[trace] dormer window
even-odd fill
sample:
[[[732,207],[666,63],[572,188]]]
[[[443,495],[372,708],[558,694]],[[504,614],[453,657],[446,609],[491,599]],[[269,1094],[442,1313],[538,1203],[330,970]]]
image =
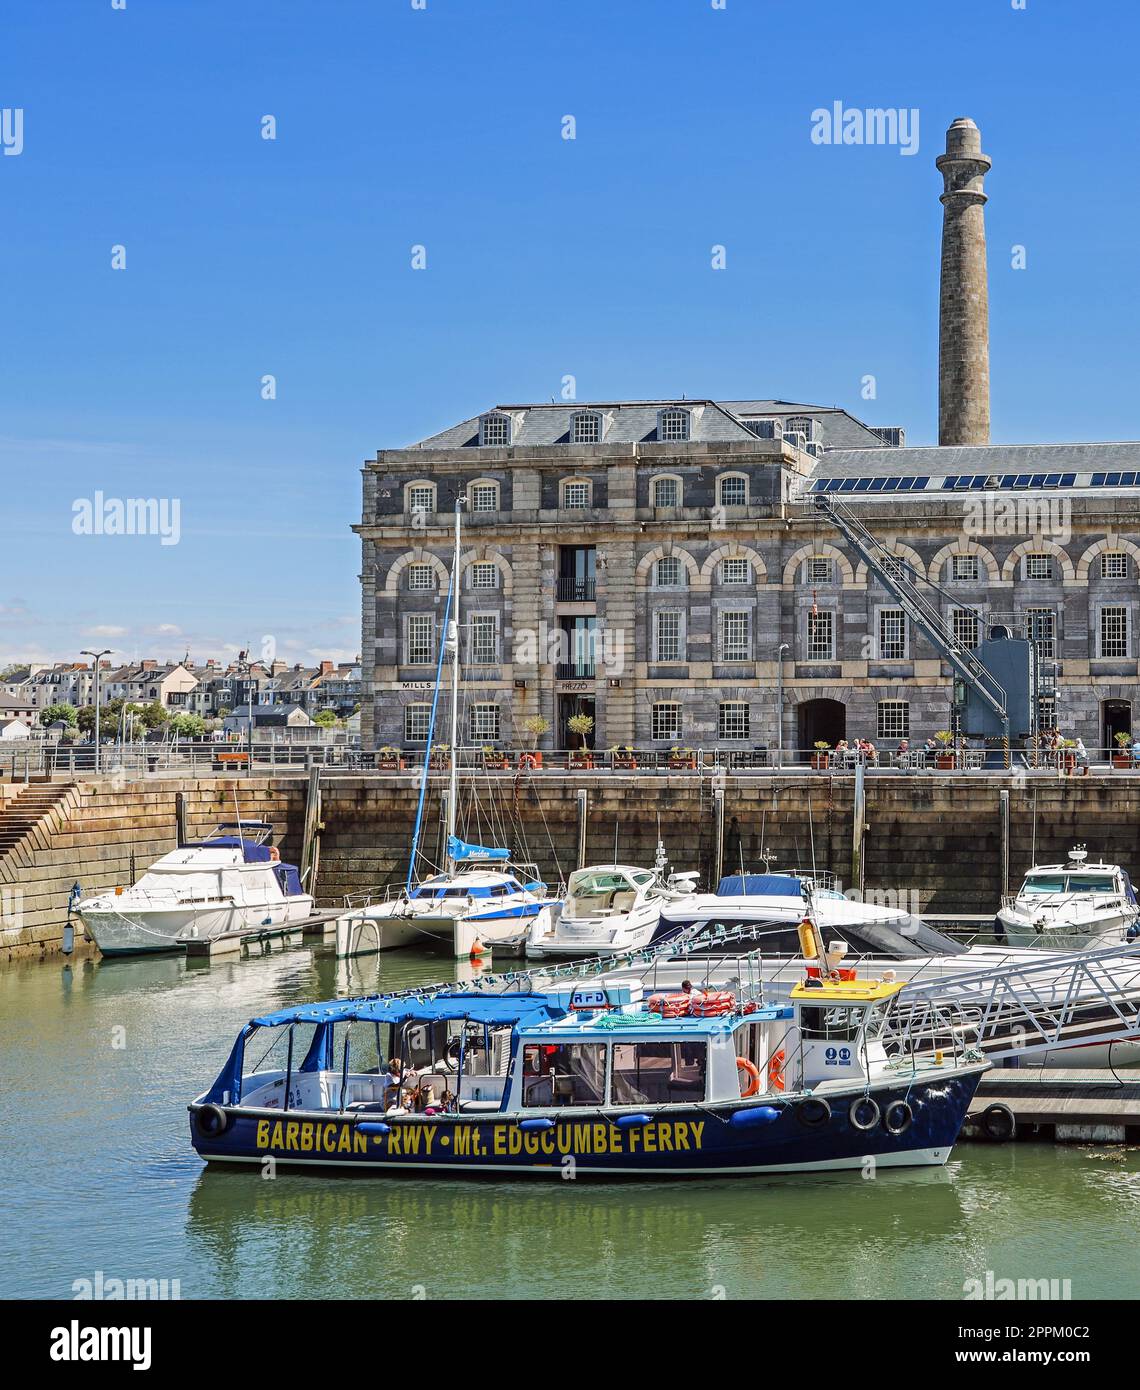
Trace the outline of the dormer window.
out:
[[[784,430],[785,436],[799,434],[803,436],[804,445],[813,443],[815,422],[812,417],[789,417],[786,422]]]
[[[741,421],[744,425],[755,437],[765,440],[774,440],[781,437],[782,430],[779,421],[773,418],[764,417],[762,418],[746,418]]]
[[[602,422],[600,413],[589,411],[583,411],[574,413],[571,420],[570,439],[572,444],[595,444],[601,442],[602,430]]]
[[[511,440],[511,424],[510,417],[501,413],[494,413],[482,417],[480,424],[480,446],[510,446]]]
[[[563,481],[561,488],[561,504],[564,509],[588,509],[591,504],[592,485],[588,479],[573,479]]]
[[[690,411],[678,408],[671,408],[660,411],[658,419],[658,442],[687,442],[690,438]]]

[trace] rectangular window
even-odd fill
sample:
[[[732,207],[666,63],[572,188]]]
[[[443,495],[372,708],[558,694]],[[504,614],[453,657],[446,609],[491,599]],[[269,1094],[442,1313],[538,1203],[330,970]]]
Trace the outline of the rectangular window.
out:
[[[720,620],[720,659],[724,662],[746,661],[751,659],[751,631],[750,612],[746,610],[740,611],[721,611]]]
[[[952,556],[951,563],[951,576],[954,581],[963,582],[977,581],[979,577],[979,563],[977,555],[959,555]]]
[[[642,1042],[614,1042],[612,1062],[612,1105],[650,1105],[683,1102],[701,1102],[705,1099],[707,1042],[694,1038],[681,1041]]]
[[[718,721],[718,737],[724,741],[750,738],[750,706],[743,702],[723,702],[719,704]]]
[[[470,587],[474,590],[493,590],[498,588],[499,569],[494,562],[477,562],[470,567]]]
[[[410,486],[407,490],[407,500],[408,510],[412,512],[429,512],[434,510],[435,496],[435,490],[431,485]]]
[[[1052,729],[1056,727],[1056,696],[1041,696],[1038,700],[1038,728],[1043,729]]]
[[[813,556],[806,562],[805,573],[805,582],[809,584],[831,584],[833,576],[833,562],[829,557]]]
[[[500,738],[500,711],[497,703],[478,703],[471,706],[469,712],[469,734],[471,742],[475,744],[492,743]]]
[[[1126,579],[1128,575],[1128,554],[1123,552],[1104,553],[1101,558],[1101,574],[1103,578],[1118,579]]]
[[[606,1048],[604,1044],[582,1043],[557,1045],[526,1044],[523,1051],[523,1106],[537,1108],[599,1106],[605,1101]]]
[[[1099,630],[1100,642],[1099,656],[1103,658],[1127,658],[1129,654],[1128,625],[1128,609],[1123,606],[1104,607],[1100,613]]]
[[[887,700],[878,702],[877,737],[881,740],[901,740],[910,736],[909,702],[899,700]]]
[[[404,707],[404,743],[426,743],[428,736],[430,721],[430,704],[412,704]]]
[[[687,411],[675,410],[669,410],[661,412],[659,430],[661,442],[680,442],[687,441],[689,437],[689,415]]]
[[[814,613],[807,613],[807,661],[829,661],[834,659],[834,614],[830,611],[818,611]]]
[[[432,566],[427,564],[413,564],[408,567],[408,589],[414,591],[433,591],[436,587],[436,579],[435,572]]]
[[[653,506],[658,507],[676,507],[680,505],[680,484],[677,478],[663,478],[653,481]]]
[[[492,665],[498,662],[498,620],[496,615],[474,614],[471,619],[468,660],[472,665]]]
[[[590,504],[590,494],[591,488],[589,482],[570,482],[563,485],[563,508],[568,509],[587,509]]]
[[[652,739],[657,740],[670,740],[679,738],[681,734],[681,704],[673,702],[657,702],[652,707]]]
[[[1056,654],[1056,615],[1053,609],[1033,608],[1026,610],[1025,616],[1027,637],[1038,644],[1039,655],[1044,658],[1054,658]]]
[[[433,615],[409,615],[406,620],[405,665],[432,665],[435,659],[434,620]]]
[[[978,613],[973,609],[955,608],[951,610],[951,629],[955,641],[966,649],[973,650],[978,646],[980,626]]]
[[[658,662],[674,662],[682,660],[681,621],[681,612],[673,610],[660,610],[654,613],[654,660]]]
[[[741,476],[733,475],[720,479],[719,496],[720,505],[724,507],[741,506],[747,505],[747,479]]]
[[[1052,578],[1052,556],[1048,554],[1029,554],[1024,557],[1024,576],[1026,580],[1048,580]]]
[[[882,609],[879,616],[879,659],[884,661],[903,660],[906,656],[906,621],[904,612],[899,609]]]
[[[470,491],[472,512],[496,512],[499,508],[499,489],[496,483],[473,485]]]
[[[751,565],[747,559],[733,558],[723,560],[721,568],[721,583],[726,584],[748,584],[751,580]]]

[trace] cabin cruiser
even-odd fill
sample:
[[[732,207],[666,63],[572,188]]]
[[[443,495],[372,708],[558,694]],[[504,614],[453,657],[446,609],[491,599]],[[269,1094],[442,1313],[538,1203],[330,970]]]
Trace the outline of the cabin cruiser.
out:
[[[536,920],[527,937],[526,956],[533,958],[613,955],[648,945],[657,933],[661,908],[692,896],[698,876],[697,872],[667,873],[668,861],[661,841],[652,870],[618,864],[586,867],[571,873],[561,913],[547,920]]]
[[[1010,945],[1050,950],[1080,950],[1125,940],[1136,924],[1140,911],[1130,877],[1119,865],[1101,862],[1089,863],[1084,845],[1071,850],[1066,864],[1035,866],[1028,872],[1016,896],[1004,899],[996,920]]]
[[[189,940],[212,939],[235,930],[259,927],[272,928],[305,921],[313,912],[313,898],[302,890],[297,867],[280,861],[279,851],[272,844],[273,826],[263,821],[241,820],[221,823],[205,840],[186,844],[160,857],[132,887],[114,889],[80,901],[75,911],[104,956],[119,956],[182,949]]]
[[[892,1020],[902,984],[851,974],[844,979],[801,978],[785,1003],[770,1004],[754,990],[646,995],[637,981],[623,988],[553,981],[548,989],[459,990],[448,988],[293,1007],[249,1021],[212,1086],[189,1105],[191,1144],[207,1163],[294,1164],[376,1177],[405,1170],[467,1178],[486,1173],[535,1177],[752,1175],[945,1164],[987,1062],[970,1047],[923,1048]],[[257,1056],[256,1070],[246,1073],[246,1057]]]

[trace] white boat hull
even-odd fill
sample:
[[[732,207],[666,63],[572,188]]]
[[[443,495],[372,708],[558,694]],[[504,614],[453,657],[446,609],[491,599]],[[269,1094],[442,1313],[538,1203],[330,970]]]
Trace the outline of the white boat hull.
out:
[[[1081,950],[1110,945],[1125,940],[1128,930],[1136,922],[1136,914],[1113,910],[1103,915],[1083,920],[1058,920],[1046,923],[1040,927],[1026,914],[1010,908],[1003,908],[997,915],[997,920],[1010,946],[1035,948],[1047,951]]]
[[[210,940],[234,931],[259,927],[270,929],[302,922],[312,915],[313,899],[308,895],[298,895],[271,902],[157,907],[145,904],[133,904],[127,895],[123,895],[120,903],[106,910],[88,906],[79,913],[86,931],[105,956],[133,955],[182,949],[191,940]]]

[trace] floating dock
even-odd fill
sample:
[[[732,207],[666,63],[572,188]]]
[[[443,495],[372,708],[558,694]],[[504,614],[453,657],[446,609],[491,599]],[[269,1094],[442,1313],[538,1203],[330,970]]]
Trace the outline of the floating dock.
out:
[[[304,936],[324,940],[332,934],[336,918],[340,915],[340,908],[315,913],[303,920],[279,926],[267,927],[257,926],[240,929],[213,937],[189,940],[186,944],[187,958],[206,959],[240,953],[244,947],[283,939],[300,934]]]
[[[983,1075],[960,1138],[1002,1142],[1010,1138],[1052,1140],[1059,1143],[1123,1143],[1140,1141],[1140,1069],[1092,1070],[1022,1067],[996,1068]],[[984,1113],[994,1106],[1003,1107],[1013,1118],[1014,1132],[1007,1134],[1000,1115],[988,1128]]]

